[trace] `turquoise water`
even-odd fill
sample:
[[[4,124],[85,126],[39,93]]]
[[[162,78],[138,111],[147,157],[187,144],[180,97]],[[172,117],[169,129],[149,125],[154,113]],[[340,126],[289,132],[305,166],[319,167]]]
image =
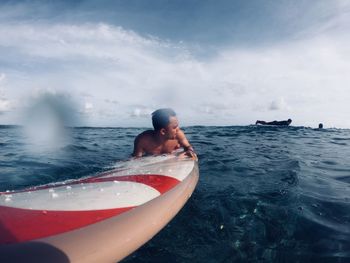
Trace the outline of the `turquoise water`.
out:
[[[199,155],[200,181],[190,200],[175,218],[158,234],[149,242],[122,262],[350,262],[350,130],[330,129],[319,130],[301,127],[270,127],[256,126],[206,127],[197,126],[184,128],[186,134]],[[118,161],[128,158],[132,150],[133,138],[144,129],[130,128],[76,128],[68,129],[69,140],[57,143],[54,147],[39,147],[24,135],[22,128],[18,127],[0,126],[0,191],[15,189],[90,175],[109,169]]]

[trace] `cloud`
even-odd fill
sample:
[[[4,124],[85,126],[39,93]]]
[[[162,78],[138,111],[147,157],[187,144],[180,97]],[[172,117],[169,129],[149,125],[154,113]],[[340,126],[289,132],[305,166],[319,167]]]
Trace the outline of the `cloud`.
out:
[[[94,106],[93,105],[91,102],[85,102],[84,106],[84,110],[83,113],[88,114],[92,113],[93,111]]]
[[[5,99],[1,98],[0,99],[0,114],[3,114],[11,109],[10,105],[11,105],[9,101]]]
[[[106,99],[105,102],[108,103],[115,104],[116,105],[120,104],[120,102],[116,100],[114,100]]]
[[[6,75],[4,73],[0,73],[0,115],[1,115],[11,110],[12,108],[12,104],[5,96],[5,92],[3,88],[2,89],[3,82],[5,82]]]
[[[84,92],[80,92],[78,95],[81,97],[89,98],[94,97],[92,95],[88,93],[83,91]]]
[[[293,118],[293,123],[312,126],[314,119],[337,126],[350,126],[346,116],[350,114],[349,109],[345,106],[350,98],[346,85],[350,80],[348,73],[348,62],[350,58],[350,37],[344,34],[345,22],[349,21],[349,14],[345,12],[320,22],[316,20],[296,37],[268,45],[227,45],[209,56],[200,56],[184,43],[173,42],[150,36],[107,23],[77,23],[59,22],[43,23],[39,21],[31,21],[24,23],[3,21],[0,25],[0,64],[6,77],[6,100],[15,101],[36,89],[53,90],[59,93],[68,93],[77,105],[78,110],[91,125],[101,125],[120,126],[150,124],[150,113],[159,107],[173,107],[186,125],[203,124],[227,125],[232,124],[249,124],[258,119],[285,119],[287,115]]]
[[[270,107],[269,105],[269,110],[275,111],[282,110],[289,110],[290,108],[287,104],[283,97],[281,98],[280,98],[271,102]]]
[[[208,114],[217,116],[217,115],[222,113],[226,111],[228,111],[228,112],[234,108],[234,106],[221,103],[209,102],[198,105],[196,105],[193,109],[197,111],[199,115],[200,114]]]
[[[130,114],[130,117],[137,118],[145,118],[149,119],[150,118],[152,113],[154,110],[149,108],[146,106],[137,106],[139,107],[135,107]]]
[[[2,81],[3,82],[5,79],[6,75],[4,73],[0,73],[0,86]]]
[[[56,24],[52,25],[40,24],[4,24],[0,25],[0,46],[3,48],[9,47],[22,53],[29,58],[34,57],[37,59],[57,59],[63,61],[72,61],[84,59],[86,62],[90,59],[103,60],[109,60],[111,65],[125,62],[127,56],[131,56],[135,59],[141,62],[148,55],[143,53],[134,51],[146,51],[151,54],[155,49],[166,48],[169,44],[160,42],[154,39],[143,38],[131,31],[127,31],[119,27],[115,27],[102,23],[100,24],[91,24],[76,25]],[[122,47],[126,54],[124,55],[117,51]]]
[[[263,44],[268,45],[291,38],[298,37],[300,32],[318,33],[329,28],[333,28],[334,24],[330,18],[338,17],[349,9],[349,1],[342,0],[294,1],[290,0],[270,1],[253,0],[249,1],[241,0],[222,0],[218,3],[209,0],[180,2],[176,1],[161,1],[157,0],[144,3],[144,1],[123,1],[105,0],[97,2],[93,0],[67,1],[45,1],[34,0],[30,1],[6,1],[0,5],[0,22],[9,23],[15,22],[30,23],[41,21],[45,24],[59,23],[74,24],[94,23],[101,21],[106,24],[119,25],[145,36],[151,35],[177,42],[191,43],[191,45],[196,45],[200,53],[210,56],[208,49],[214,50],[229,46],[233,43],[240,46],[259,46]]]

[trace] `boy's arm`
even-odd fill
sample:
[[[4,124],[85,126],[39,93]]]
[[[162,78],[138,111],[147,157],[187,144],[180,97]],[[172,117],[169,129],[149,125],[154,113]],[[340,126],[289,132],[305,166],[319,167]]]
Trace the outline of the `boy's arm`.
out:
[[[180,144],[184,149],[185,152],[191,157],[196,157],[196,154],[192,146],[191,146],[184,133],[182,130],[179,130],[177,133],[177,138]]]

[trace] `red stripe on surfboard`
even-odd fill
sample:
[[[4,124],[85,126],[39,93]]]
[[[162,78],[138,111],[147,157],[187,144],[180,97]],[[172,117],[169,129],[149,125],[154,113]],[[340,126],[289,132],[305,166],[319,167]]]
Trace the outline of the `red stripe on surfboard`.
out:
[[[89,183],[105,182],[114,181],[122,181],[139,183],[147,185],[155,189],[162,194],[173,188],[175,186],[180,182],[178,179],[171,177],[162,175],[151,174],[147,175],[139,175],[119,176],[105,177],[89,178],[82,182]]]
[[[162,194],[166,192],[175,186],[180,182],[178,179],[171,177],[163,175],[151,174],[139,174],[137,175],[118,176],[104,177],[98,176],[66,183],[62,183],[53,185],[48,185],[30,188],[22,190],[10,192],[0,192],[0,195],[14,194],[24,192],[35,191],[59,187],[64,186],[74,185],[84,183],[95,183],[100,182],[119,181],[123,181],[139,183],[147,185],[157,190]],[[113,173],[106,173],[102,175],[105,176],[109,174],[114,174]]]
[[[32,210],[23,209],[10,207],[0,206],[0,244],[9,244],[23,242],[55,235],[66,232],[92,224],[120,214],[134,208],[130,207],[102,210],[82,211],[54,211]]]
[[[101,210],[75,211],[55,211],[49,210],[49,201],[47,210],[33,210],[18,208],[4,206],[0,206],[0,244],[8,244],[22,242],[46,237],[59,234],[92,224],[120,214],[129,210],[134,207],[127,207]],[[69,184],[64,184],[65,186],[84,183],[85,184],[90,184],[102,182],[118,181],[122,181],[140,183],[147,185],[157,190],[162,194],[176,186],[180,181],[171,177],[160,175],[132,175],[128,176],[94,177],[73,182]],[[58,187],[64,185],[45,186],[29,190],[32,191]],[[8,194],[16,194],[24,191],[5,193]]]

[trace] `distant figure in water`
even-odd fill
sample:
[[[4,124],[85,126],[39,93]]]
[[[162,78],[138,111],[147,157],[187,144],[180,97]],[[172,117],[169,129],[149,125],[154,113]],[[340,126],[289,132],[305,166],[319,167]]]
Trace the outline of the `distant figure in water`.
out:
[[[255,124],[258,125],[256,124],[268,125],[283,126],[289,126],[291,124],[292,120],[290,119],[282,121],[273,121],[269,122],[257,120]]]
[[[132,155],[136,157],[141,157],[144,155],[151,155],[164,154],[171,153],[181,147],[183,147],[185,154],[196,159],[196,155],[192,146],[191,146],[184,133],[179,127],[179,123],[175,111],[169,108],[165,108],[163,109],[158,109],[152,113],[152,123],[155,130],[148,130],[143,132],[136,137],[134,143],[134,150]]]
[[[323,124],[321,123],[319,123],[318,128],[321,129],[323,128]]]

